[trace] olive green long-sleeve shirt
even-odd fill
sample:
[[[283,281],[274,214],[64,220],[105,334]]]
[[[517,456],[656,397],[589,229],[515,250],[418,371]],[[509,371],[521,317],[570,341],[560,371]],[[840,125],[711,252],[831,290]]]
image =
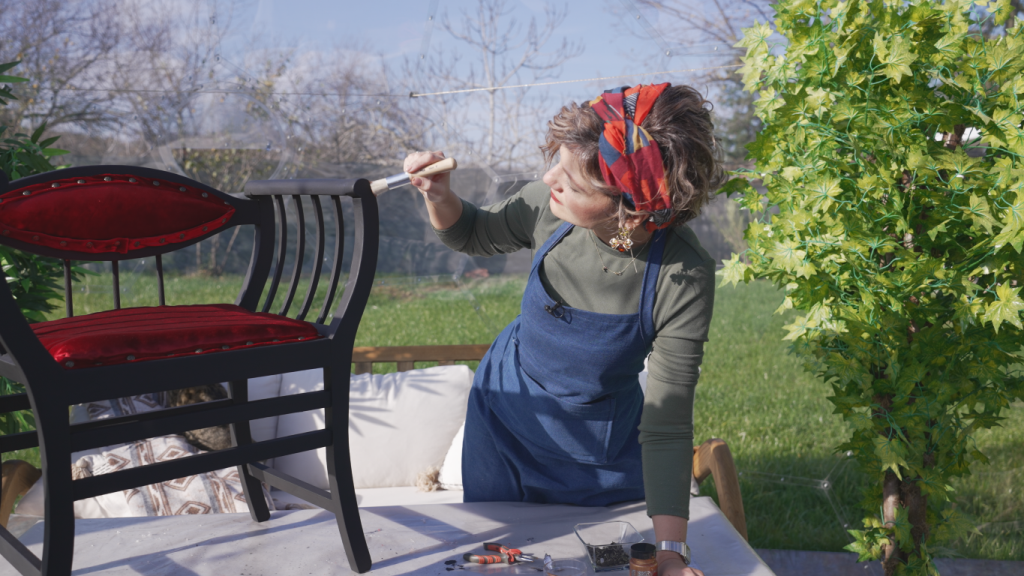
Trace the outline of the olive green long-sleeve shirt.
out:
[[[649,515],[665,514],[687,518],[693,454],[693,397],[713,309],[715,264],[687,225],[671,229],[663,254],[662,265],[657,283],[653,314],[655,336],[649,360],[646,394],[640,427],[645,491]],[[592,231],[576,227],[547,254],[539,270],[539,278],[551,297],[571,307],[599,313],[624,314],[638,312],[642,279],[648,250],[637,251],[635,273],[628,253],[622,254],[598,240]],[[541,182],[533,182],[500,204],[479,208],[463,200],[463,215],[451,228],[434,231],[447,247],[474,256],[491,256],[528,248],[535,253],[563,222],[549,211],[549,188]],[[613,271],[626,270],[621,276],[602,271],[604,266]]]

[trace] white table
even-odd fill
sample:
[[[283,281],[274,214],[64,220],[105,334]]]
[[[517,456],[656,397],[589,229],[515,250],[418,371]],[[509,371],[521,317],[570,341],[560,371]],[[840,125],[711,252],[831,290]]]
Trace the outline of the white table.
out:
[[[352,574],[343,553],[334,516],[321,510],[274,511],[269,522],[255,523],[245,514],[77,520],[74,575],[258,576]],[[473,551],[480,552],[483,541],[496,541],[518,547],[531,554],[585,560],[585,552],[572,530],[576,523],[616,520],[629,521],[649,541],[653,541],[653,527],[642,502],[606,508],[594,508],[514,503],[473,503],[367,507],[361,509],[362,522],[374,565],[371,575],[451,575],[444,561],[455,560],[468,571],[493,574],[538,573],[527,564],[516,566],[480,566],[463,564],[462,554]],[[692,497],[688,540],[695,564],[709,576],[769,576],[773,574],[708,497]],[[43,524],[39,522],[20,538],[37,555],[42,549]],[[9,564],[0,560],[0,575],[17,574]]]

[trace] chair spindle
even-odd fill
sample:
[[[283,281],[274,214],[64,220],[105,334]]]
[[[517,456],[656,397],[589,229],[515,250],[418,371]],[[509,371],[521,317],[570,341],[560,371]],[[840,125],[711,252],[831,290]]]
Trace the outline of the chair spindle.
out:
[[[297,235],[296,258],[288,291],[284,302],[278,314],[285,317],[293,301],[301,274],[304,261],[305,239],[305,229],[304,214],[300,195],[293,195],[292,197],[296,212],[297,222]]]
[[[273,302],[282,274],[286,256],[287,242],[287,221],[285,211],[285,207],[282,194],[273,196],[277,209],[280,231],[278,249],[278,256],[273,277],[271,283],[266,299],[262,308],[262,312],[268,312]]]
[[[114,305],[115,309],[121,309],[120,293],[119,270],[119,262],[115,260],[112,263],[113,293]]]
[[[64,258],[63,262],[64,282],[66,309],[66,317],[74,317],[73,309],[72,281],[70,260]]]
[[[336,231],[333,264],[329,286],[321,312],[316,321],[319,324],[323,324],[331,309],[331,305],[334,298],[342,270],[342,260],[344,249],[344,222],[341,203],[339,196],[332,196],[334,211],[334,215],[336,222]]]
[[[299,313],[296,318],[299,320],[304,320],[310,309],[312,301],[317,289],[321,273],[324,254],[325,238],[324,218],[321,201],[319,196],[311,196],[313,203],[316,220],[316,231],[315,236],[316,248],[314,256],[314,267],[308,288]]]
[[[165,290],[162,257],[159,253],[156,257],[156,265],[158,277],[158,288],[159,306],[166,306],[165,297]]]

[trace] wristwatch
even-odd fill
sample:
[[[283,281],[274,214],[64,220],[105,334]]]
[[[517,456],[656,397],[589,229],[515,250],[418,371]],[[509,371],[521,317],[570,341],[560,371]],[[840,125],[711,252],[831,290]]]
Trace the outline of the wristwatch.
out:
[[[658,550],[665,550],[679,553],[687,567],[690,563],[690,550],[685,542],[671,541],[659,541],[655,544]]]

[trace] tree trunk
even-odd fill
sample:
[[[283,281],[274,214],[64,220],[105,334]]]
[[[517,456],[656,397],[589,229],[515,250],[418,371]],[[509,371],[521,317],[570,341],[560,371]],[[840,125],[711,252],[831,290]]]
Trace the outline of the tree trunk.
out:
[[[886,526],[892,526],[895,521],[896,510],[900,503],[900,494],[901,482],[893,471],[887,470],[883,485],[883,521]],[[898,565],[906,562],[906,555],[899,549],[894,537],[890,536],[888,545],[884,546],[883,568],[885,576],[893,576],[896,572]]]

